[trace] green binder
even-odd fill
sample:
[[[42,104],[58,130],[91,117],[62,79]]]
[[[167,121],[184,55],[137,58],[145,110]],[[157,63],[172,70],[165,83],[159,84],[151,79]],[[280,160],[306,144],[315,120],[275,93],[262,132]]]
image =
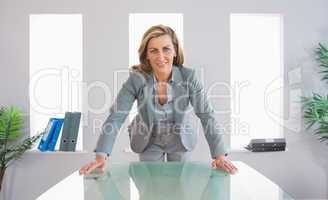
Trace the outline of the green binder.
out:
[[[64,123],[62,133],[60,147],[60,151],[75,151],[76,147],[76,144],[78,136],[80,122],[81,116],[81,112],[66,112],[65,115]]]

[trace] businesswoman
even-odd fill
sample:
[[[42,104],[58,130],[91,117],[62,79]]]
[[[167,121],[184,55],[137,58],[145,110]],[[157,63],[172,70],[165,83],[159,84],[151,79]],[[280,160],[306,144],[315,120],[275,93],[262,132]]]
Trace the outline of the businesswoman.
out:
[[[183,65],[184,59],[182,49],[175,33],[169,26],[159,25],[152,27],[144,33],[141,44],[138,51],[139,55],[140,64],[132,67],[128,80],[123,85],[115,101],[110,110],[110,114],[104,123],[102,129],[102,133],[99,138],[95,152],[97,152],[95,161],[88,164],[80,169],[80,174],[86,174],[97,168],[104,170],[106,160],[110,156],[117,133],[121,126],[124,122],[135,100],[137,100],[138,106],[138,114],[134,119],[128,129],[130,138],[130,142],[132,150],[139,154],[140,161],[185,161],[189,152],[194,148],[197,140],[197,133],[191,127],[189,118],[190,104],[201,122],[205,136],[210,148],[211,156],[214,160],[211,167],[222,169],[230,173],[234,173],[237,169],[232,163],[225,158],[226,153],[224,147],[222,136],[218,129],[217,123],[214,117],[214,113],[205,95],[204,89],[196,77],[194,70],[187,68]]]

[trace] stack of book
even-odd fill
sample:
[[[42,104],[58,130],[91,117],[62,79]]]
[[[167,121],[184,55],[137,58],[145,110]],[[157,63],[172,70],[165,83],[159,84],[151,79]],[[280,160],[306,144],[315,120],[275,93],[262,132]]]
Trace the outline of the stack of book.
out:
[[[38,148],[41,151],[55,151],[55,147],[60,134],[61,129],[62,129],[60,146],[60,151],[75,151],[77,138],[78,136],[81,114],[80,112],[66,112],[65,114],[65,118],[50,118],[48,122],[47,126],[45,130],[45,133],[41,139]]]

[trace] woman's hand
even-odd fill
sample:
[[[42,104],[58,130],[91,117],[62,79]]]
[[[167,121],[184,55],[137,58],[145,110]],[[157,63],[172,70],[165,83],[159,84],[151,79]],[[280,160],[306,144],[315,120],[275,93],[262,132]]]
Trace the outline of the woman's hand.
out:
[[[235,174],[238,170],[229,160],[225,159],[225,156],[217,156],[215,160],[212,163],[212,168],[217,169],[222,169],[227,172],[231,174]]]
[[[96,158],[94,162],[89,163],[82,167],[79,171],[80,175],[84,174],[88,174],[95,169],[98,168],[102,171],[100,172],[104,172],[105,168],[106,161],[106,157],[102,155],[96,155]]]

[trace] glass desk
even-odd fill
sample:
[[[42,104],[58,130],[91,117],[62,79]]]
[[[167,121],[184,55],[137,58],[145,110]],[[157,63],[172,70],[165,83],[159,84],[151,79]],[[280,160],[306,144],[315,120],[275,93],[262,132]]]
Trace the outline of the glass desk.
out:
[[[77,171],[70,175],[41,195],[37,200],[56,200],[54,199],[69,200],[133,200],[181,200],[185,199],[192,200],[261,200],[288,200],[293,199],[277,185],[243,162],[233,162],[239,170],[236,174],[230,175],[223,171],[210,168],[210,163],[192,162],[181,163],[177,162],[160,163],[154,162],[133,162],[122,164],[112,164],[103,175],[95,178],[80,176]]]

